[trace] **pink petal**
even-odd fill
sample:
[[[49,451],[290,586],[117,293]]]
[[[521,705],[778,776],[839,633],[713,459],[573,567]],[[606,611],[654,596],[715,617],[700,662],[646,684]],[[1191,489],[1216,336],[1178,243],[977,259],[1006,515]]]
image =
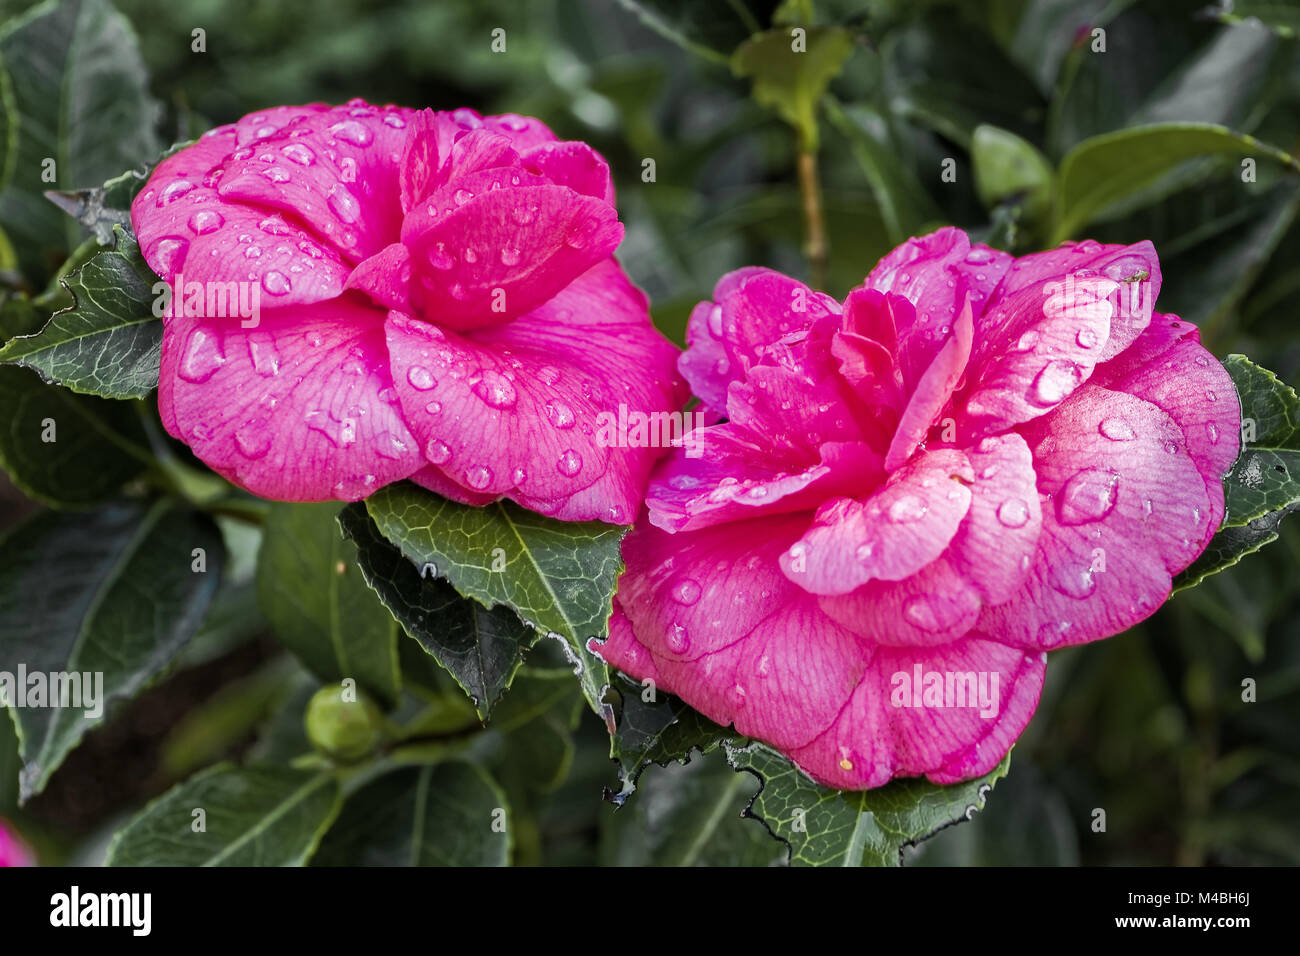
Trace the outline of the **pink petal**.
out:
[[[1012,341],[999,317],[998,308],[1005,301],[1028,289],[1038,290],[1044,299],[1052,293],[1043,290],[1050,283],[1063,283],[1067,277],[1100,277],[1116,284],[1109,294],[1112,310],[1110,336],[1100,350],[1099,362],[1109,360],[1123,351],[1134,342],[1151,321],[1153,307],[1161,287],[1161,273],[1155,249],[1148,240],[1128,246],[1110,244],[1104,245],[1090,240],[1078,243],[1067,243],[1057,248],[1017,258],[985,314],[989,319],[977,332],[977,340],[990,352],[1001,351]],[[986,353],[980,352],[981,361]]]
[[[1181,429],[1164,411],[1141,399],[1088,384],[1050,415],[1021,427],[1032,453],[1043,503],[1042,534],[1025,583],[1009,602],[983,611],[977,628],[991,638],[1023,647],[1051,647],[1088,641],[1113,635],[1152,614],[1169,595],[1171,578],[1201,553],[1215,528],[1211,505]]]
[[[446,328],[466,330],[498,323],[543,305],[578,276],[608,256],[622,239],[623,228],[612,205],[564,187],[540,183],[540,177],[491,170],[458,177],[436,190],[426,203],[407,215],[401,237],[411,252],[416,281],[414,288],[416,305]],[[510,186],[511,176],[520,176],[521,185]]]
[[[603,158],[585,143],[568,141],[539,144],[522,152],[519,157],[525,169],[538,174],[555,184],[569,187],[579,194],[592,197],[611,204],[615,202],[614,188],[608,165]]]
[[[651,680],[660,692],[675,693],[662,679],[649,651],[635,638],[631,624],[616,602],[614,610],[609,622],[608,638],[602,642],[593,638],[588,643],[588,649],[599,656],[610,665],[643,681]]]
[[[662,447],[616,447],[602,425],[616,422],[620,406],[645,414],[676,411],[684,397],[673,372],[675,349],[650,326],[644,298],[610,259],[580,277],[540,308],[513,321],[463,336],[393,312],[386,325],[396,390],[407,420],[428,461],[470,491],[484,495],[507,495],[519,503],[568,520],[596,519],[629,523],[638,512],[649,469]]]
[[[973,478],[967,457],[956,449],[943,449],[923,453],[891,475],[888,481],[863,502],[849,498],[831,499],[821,508],[808,531],[780,559],[782,568],[789,578],[814,595],[846,594],[870,580],[898,581],[908,577],[940,556],[953,538],[972,501],[969,486]]]
[[[723,302],[742,286],[746,279],[769,271],[758,267],[748,267],[724,275],[716,284],[713,300],[699,303],[689,317],[686,335],[688,347],[679,357],[678,367],[694,393],[705,403],[719,410],[725,409],[727,388],[731,382],[741,380],[740,369],[733,369],[722,342],[723,330]]]
[[[896,646],[930,646],[949,643],[965,635],[978,619],[981,606],[980,593],[955,569],[949,557],[940,557],[910,576],[897,581],[873,580],[846,594],[821,597],[821,610],[847,629],[872,643]]]
[[[970,354],[973,328],[970,304],[968,300],[959,313],[947,340],[919,380],[904,411],[885,458],[885,468],[892,472],[909,459],[927,435],[950,398],[965,369]]]
[[[165,324],[159,404],[164,424],[214,470],[260,497],[293,501],[362,498],[384,484],[406,477],[425,463],[395,404],[383,334],[382,313],[340,300],[314,306],[268,312],[256,329],[207,320],[173,319]]]
[[[411,271],[409,250],[401,243],[393,243],[356,266],[348,277],[344,287],[366,293],[382,309],[412,312],[409,293]]]
[[[952,227],[946,227],[928,235],[908,240],[890,253],[867,276],[865,288],[902,296],[917,306],[911,322],[898,328],[898,363],[908,386],[913,385],[933,360],[944,339],[939,330],[954,324],[963,306],[962,290],[969,294],[976,325],[992,299],[994,290],[1014,260],[1009,254],[978,244],[972,245],[964,232]]]
[[[820,783],[835,788],[861,789],[879,786],[896,777],[923,775],[935,783],[947,784],[979,776],[993,769],[1023,730],[1036,708],[1045,672],[1045,654],[1023,652],[984,640],[972,639],[935,648],[878,648],[867,672],[834,724],[813,742],[789,754],[797,765]],[[925,687],[930,674],[936,674],[945,685],[952,674],[953,697],[931,697],[947,704],[968,703],[967,688],[975,688],[976,706],[926,706]],[[997,678],[997,710],[984,717],[978,694],[981,679],[987,699],[993,699],[994,674]],[[921,694],[912,690],[920,666]],[[919,695],[921,706],[895,706],[895,702],[916,704]]]
[[[985,438],[967,452],[974,478],[971,487],[971,507],[948,549],[948,558],[961,579],[974,587],[984,603],[999,604],[1009,599],[1022,585],[1034,555],[1041,528],[1042,514],[1032,456],[1023,438],[1014,431],[997,437]]]

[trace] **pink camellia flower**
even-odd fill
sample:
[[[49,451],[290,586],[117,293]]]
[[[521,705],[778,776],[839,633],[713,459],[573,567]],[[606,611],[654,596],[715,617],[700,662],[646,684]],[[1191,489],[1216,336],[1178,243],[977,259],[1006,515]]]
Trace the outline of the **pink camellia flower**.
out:
[[[607,164],[584,143],[560,141],[536,119],[372,106],[356,99],[343,107],[315,105],[269,109],[212,131],[161,163],[131,208],[142,255],[174,291],[164,333],[158,401],[163,424],[215,471],[258,495],[285,500],[355,499],[405,477],[457,500],[478,505],[505,496],[557,518],[631,522],[656,452],[598,441],[597,418],[622,404],[646,414],[680,408],[685,388],[672,369],[677,350],[651,326],[645,300],[610,255],[622,238]]]
[[[26,867],[34,865],[35,860],[31,851],[12,828],[4,819],[0,817],[0,867]]]
[[[950,228],[907,242],[888,255],[842,305],[776,272],[751,268],[727,275],[690,317],[688,349],[678,363],[700,398],[728,420],[691,433],[698,457],[675,454],[655,470],[648,493],[648,518],[624,541],[625,573],[609,640],[595,648],[611,663],[682,697],[713,720],[777,746],[816,781],[839,788],[871,788],[900,775],[953,783],[989,772],[1023,730],[1039,699],[1048,649],[1109,637],[1150,615],[1170,594],[1171,577],[1201,554],[1224,516],[1221,478],[1238,454],[1240,414],[1233,383],[1190,324],[1151,310],[1160,285],[1159,263],[1150,242],[1124,247],[1083,242],[1019,258],[970,242],[962,231]]]

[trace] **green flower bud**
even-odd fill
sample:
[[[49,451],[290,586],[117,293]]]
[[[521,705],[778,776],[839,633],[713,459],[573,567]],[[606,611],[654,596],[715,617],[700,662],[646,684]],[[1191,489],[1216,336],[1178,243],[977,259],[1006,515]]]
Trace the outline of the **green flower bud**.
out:
[[[325,686],[315,693],[309,702],[305,714],[305,725],[308,738],[317,750],[343,762],[357,761],[371,753],[383,740],[384,719],[378,708],[369,697],[359,690],[345,689],[338,686]]]

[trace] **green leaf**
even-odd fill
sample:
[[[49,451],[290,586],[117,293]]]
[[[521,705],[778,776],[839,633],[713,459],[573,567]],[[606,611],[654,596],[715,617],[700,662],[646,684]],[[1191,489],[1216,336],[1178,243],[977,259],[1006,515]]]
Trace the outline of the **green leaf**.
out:
[[[740,739],[735,733],[716,724],[678,698],[636,681],[621,673],[616,673],[611,685],[611,696],[618,698],[615,707],[615,729],[610,738],[610,757],[617,764],[620,783],[619,792],[607,791],[607,798],[620,807],[636,789],[639,777],[651,763],[666,766],[674,762],[686,763],[694,752],[710,753],[725,739]]]
[[[158,280],[140,255],[134,236],[119,227],[115,228],[116,247],[101,252],[63,282],[75,301],[69,309],[54,314],[39,333],[11,340],[0,350],[0,362],[25,366],[38,372],[47,382],[62,385],[77,392],[109,398],[144,398],[158,386],[163,324],[153,311],[153,286]]]
[[[54,507],[86,507],[115,497],[124,484],[137,476],[154,461],[136,409],[129,404],[74,394],[69,390],[43,383],[33,371],[16,367],[0,366],[0,408],[5,408],[6,420],[0,428],[0,463],[18,488],[30,497]]]
[[[160,111],[148,94],[145,70],[131,25],[105,0],[48,0],[0,28],[0,84],[3,88],[0,139],[0,218],[19,253],[24,273],[41,284],[66,253],[79,243],[80,225],[58,213],[42,194],[47,190],[95,186],[160,152],[154,128]]]
[[[565,643],[589,704],[608,724],[609,708],[603,701],[609,673],[602,660],[586,648],[588,640],[605,638],[618,574],[623,570],[619,544],[628,529],[599,522],[563,522],[541,516],[505,500],[480,508],[457,504],[406,482],[385,486],[366,500],[366,508],[377,529],[415,566],[447,579],[459,593],[490,609],[502,603],[545,635],[558,635]]]
[[[1164,177],[1170,169],[1188,160],[1217,155],[1231,155],[1274,160],[1300,170],[1300,162],[1282,150],[1221,126],[1190,123],[1168,123],[1133,128],[1091,138],[1079,144],[1066,155],[1060,167],[1056,197],[1057,222],[1053,244],[1070,237],[1079,229],[1114,206]]]
[[[339,533],[336,502],[311,504],[274,503],[265,522],[257,572],[258,603],[277,638],[323,681],[332,682],[350,678],[391,706],[398,701],[401,691],[396,622],[358,572],[356,547]]]
[[[1011,132],[984,123],[974,129],[971,150],[977,194],[988,209],[992,209],[1007,200],[1015,200],[1022,205],[1026,216],[1033,220],[1043,214],[1050,204],[1053,171],[1049,162],[1033,144]]]
[[[789,851],[757,826],[741,818],[754,793],[755,783],[748,775],[733,772],[719,753],[681,765],[673,764],[646,774],[635,800],[613,814],[602,816],[601,866],[768,866],[784,864]]]
[[[378,778],[348,797],[340,817],[327,834],[312,862],[317,866],[504,866],[509,864],[513,841],[513,829],[505,794],[496,782],[478,766],[460,760],[429,766],[404,768]]]
[[[1300,35],[1300,9],[1284,0],[1232,0],[1232,3],[1223,3],[1217,11],[1213,11],[1222,22],[1231,24],[1246,23],[1260,23],[1280,36],[1289,38]]]
[[[892,242],[897,244],[920,232],[923,224],[940,219],[941,215],[933,200],[919,183],[913,170],[901,158],[901,153],[884,118],[870,107],[855,105],[842,107],[829,97],[826,101],[827,115],[832,125],[848,142],[854,156],[871,186]]]
[[[340,809],[340,788],[329,774],[272,766],[237,768],[227,764],[213,767],[176,786],[145,807],[113,837],[105,864],[111,866],[301,866],[309,859]]]
[[[1174,591],[1192,587],[1210,575],[1236,564],[1241,558],[1276,540],[1282,518],[1300,508],[1300,399],[1290,387],[1242,355],[1233,354],[1223,362],[1233,381],[1241,403],[1244,438],[1242,451],[1224,481],[1226,515],[1222,525],[1203,554],[1175,578]]]
[[[725,51],[733,49],[750,34],[758,31],[769,19],[777,4],[774,0],[729,0],[725,4],[712,0],[619,0],[619,5],[634,15],[648,28],[678,46],[711,62],[724,64],[728,61]]]
[[[838,791],[815,784],[777,751],[757,741],[745,746],[725,745],[728,761],[735,770],[752,772],[762,784],[745,813],[762,821],[773,836],[789,845],[792,866],[900,866],[903,847],[920,842],[945,827],[968,819],[984,806],[988,791],[1009,771],[1009,754],[991,771],[978,779],[948,786],[937,785],[920,778],[896,779],[881,787],[865,791]]]
[[[357,547],[357,561],[365,580],[410,636],[448,671],[474,703],[478,714],[485,719],[492,714],[493,706],[510,685],[526,653],[538,638],[536,632],[526,627],[508,607],[498,606],[488,609],[477,602],[461,596],[451,584],[410,563],[398,548],[382,536],[363,504],[352,504],[343,509],[338,519],[344,533]]]
[[[852,33],[840,27],[798,27],[771,30],[749,38],[736,49],[731,58],[732,71],[738,76],[752,78],[753,96],[760,105],[775,112],[797,130],[803,152],[814,152],[818,146],[817,104],[853,52],[854,42]]]
[[[164,671],[198,628],[221,575],[225,552],[218,529],[206,516],[159,501],[151,505],[115,504],[89,514],[40,513],[6,536],[0,556],[0,660],[11,674],[22,666],[28,674],[79,673],[85,706],[19,706],[8,709],[19,734],[23,759],[22,799],[41,791],[64,759],[90,729],[103,721],[106,702],[133,697]],[[201,547],[207,570],[193,570]],[[85,700],[93,684],[96,700]]]

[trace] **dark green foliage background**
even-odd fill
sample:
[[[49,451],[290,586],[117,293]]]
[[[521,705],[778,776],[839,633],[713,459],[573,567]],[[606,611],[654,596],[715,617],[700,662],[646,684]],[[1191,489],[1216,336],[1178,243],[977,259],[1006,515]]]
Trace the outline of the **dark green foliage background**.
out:
[[[1137,132],[1152,122],[1218,123],[1292,154],[1300,152],[1300,54],[1286,7],[1270,3],[1273,29],[1207,15],[1207,0],[1042,0],[750,2],[746,0],[482,0],[118,1],[138,35],[152,93],[163,103],[161,144],[273,104],[349,99],[539,115],[562,137],[588,140],[611,161],[627,235],[618,257],[651,299],[656,323],[680,342],[687,314],[726,270],[759,263],[808,279],[794,131],[751,97],[751,84],[728,69],[730,52],[773,18],[851,29],[854,47],[820,115],[818,164],[826,209],[827,291],[842,297],[900,237],[949,221],[1020,253],[1049,245],[1063,217],[1023,151],[1025,179],[1004,153],[982,153],[990,124],[1033,143],[1053,170],[1085,138],[1128,129],[1136,132],[1108,154],[1079,160],[1079,168],[1136,170],[1120,204],[1079,214],[1068,234],[1110,241],[1155,240],[1165,274],[1160,307],[1199,323],[1205,344],[1220,358],[1239,351],[1291,384],[1300,381],[1300,192],[1296,172],[1258,150],[1258,183],[1241,182],[1240,154],[1188,158],[1174,137]],[[904,854],[910,864],[1179,864],[1300,863],[1300,522],[1282,523],[1280,541],[1178,596],[1142,626],[1109,641],[1053,654],[1041,705],[982,812]],[[301,709],[318,680],[285,657],[258,616],[253,579],[237,550],[207,623],[170,676],[90,735],[39,797],[16,808],[17,765],[8,720],[0,720],[0,816],[13,816],[46,862],[102,860],[111,822],[218,760],[303,753]],[[686,766],[649,767],[623,811],[598,796],[621,788],[603,723],[580,702],[577,681],[552,681],[567,665],[560,642],[541,640],[533,650],[470,757],[491,769],[510,800],[514,863],[771,863],[783,856],[756,822],[738,819],[757,781],[727,768],[721,747]],[[398,761],[355,805],[406,807],[417,782],[446,778],[491,800],[497,786],[457,763],[416,771]],[[402,833],[382,833],[373,860],[492,862],[471,846],[428,846]],[[460,691],[404,636],[400,651],[404,681]],[[353,807],[316,862],[344,862],[364,813]],[[467,705],[436,716],[433,740],[453,739],[476,719]],[[0,531],[33,508],[6,484]],[[198,783],[225,793],[251,784],[217,774]],[[1093,53],[1086,24],[1106,29],[1106,53]],[[329,790],[302,789],[329,819]],[[451,820],[437,805],[416,802],[416,815]],[[190,52],[193,28],[206,29],[207,53]],[[490,51],[493,28],[507,30],[507,53]],[[956,183],[940,180],[943,159],[956,160]],[[1258,702],[1241,701],[1244,679],[1256,681]],[[655,159],[656,181],[642,182],[643,159]],[[310,833],[283,852],[294,861]],[[1105,810],[1105,832],[1094,829],[1095,810]],[[0,3],[6,17],[27,5]]]

